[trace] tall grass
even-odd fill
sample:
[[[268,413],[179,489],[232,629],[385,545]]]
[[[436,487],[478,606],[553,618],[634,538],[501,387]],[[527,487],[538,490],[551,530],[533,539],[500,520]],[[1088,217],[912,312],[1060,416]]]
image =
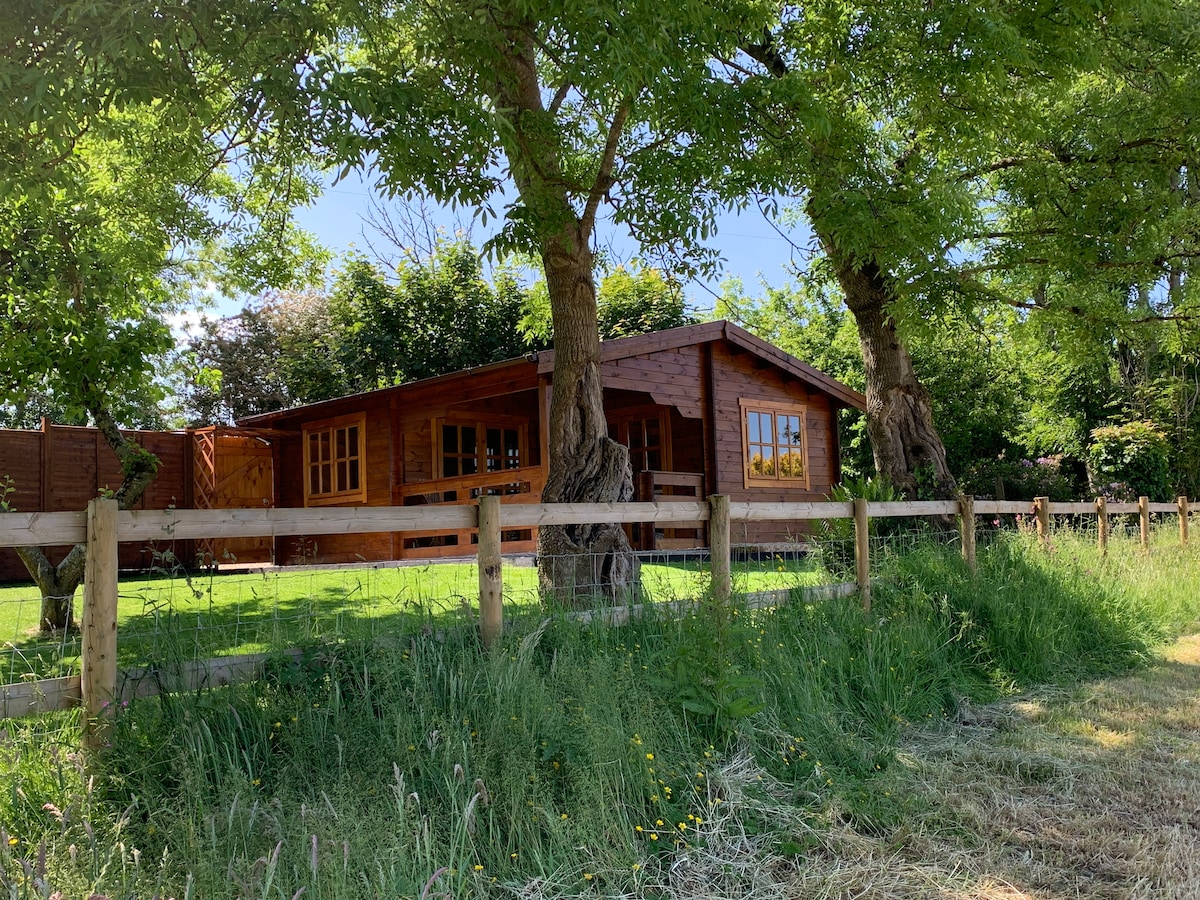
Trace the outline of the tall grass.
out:
[[[217,896],[305,898],[489,896],[525,889],[544,896],[580,894],[641,895],[663,889],[683,868],[672,863],[719,853],[731,834],[763,853],[802,854],[832,811],[884,828],[905,814],[905,800],[878,789],[906,722],[958,713],[963,705],[1049,680],[1073,680],[1138,664],[1157,642],[1197,622],[1196,553],[1162,551],[1148,558],[1121,546],[1102,562],[1084,540],[1060,533],[1052,553],[1042,553],[1018,535],[981,550],[978,575],[971,576],[951,550],[928,545],[895,560],[877,578],[872,613],[865,616],[857,598],[791,604],[760,612],[701,601],[677,619],[655,610],[618,627],[534,616],[519,619],[492,653],[483,653],[470,630],[425,629],[389,642],[326,642],[298,661],[280,660],[257,684],[136,702],[118,716],[109,747],[90,773],[73,751],[75,721],[6,722],[0,744],[0,896]]]

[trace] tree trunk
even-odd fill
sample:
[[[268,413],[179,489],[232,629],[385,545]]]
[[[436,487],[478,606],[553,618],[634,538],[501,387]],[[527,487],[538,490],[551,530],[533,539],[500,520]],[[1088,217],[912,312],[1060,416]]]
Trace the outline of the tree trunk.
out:
[[[867,428],[878,474],[910,498],[951,499],[957,496],[957,484],[947,465],[944,445],[934,425],[930,396],[915,374],[910,356],[886,307],[893,296],[886,279],[875,263],[853,264],[844,259],[827,243],[826,248],[835,266],[848,308],[855,319],[859,334],[866,376]]]
[[[957,484],[948,469],[944,445],[933,423],[930,395],[917,378],[909,354],[887,309],[895,296],[890,280],[873,259],[856,259],[841,249],[829,230],[823,227],[822,207],[812,199],[811,190],[806,212],[836,272],[847,306],[857,323],[866,376],[867,426],[877,473],[910,498],[926,497],[951,500],[957,496]],[[772,78],[785,78],[792,70],[775,42],[775,37],[768,32],[762,39],[745,43],[742,50],[764,66]],[[823,160],[819,150],[813,162],[828,162],[830,172],[838,171],[837,159]],[[906,163],[898,158],[897,169],[902,172]]]
[[[543,255],[548,290],[551,298],[555,340],[555,363],[549,423],[549,473],[541,500],[547,503],[592,502],[626,502],[633,498],[632,472],[627,448],[608,437],[599,360],[599,343],[592,255],[588,247],[564,238],[555,241]],[[623,529],[615,523],[565,526],[544,526],[539,529],[539,578],[546,597],[568,605],[585,605],[596,597],[623,599],[636,582],[636,559]]]
[[[40,548],[16,548],[16,552],[37,585],[41,596],[41,610],[38,630],[45,635],[70,629],[73,625],[73,598],[84,574],[85,544],[76,544],[58,566],[53,566]]]
[[[548,427],[549,471],[542,498],[545,503],[621,502],[633,499],[632,475],[627,448],[609,439],[603,401],[593,255],[590,248],[597,208],[612,185],[617,145],[630,109],[623,103],[611,119],[599,170],[579,211],[571,199],[561,161],[573,151],[563,143],[552,110],[546,110],[537,65],[538,46],[532,21],[515,21],[502,30],[503,43],[496,47],[495,83],[491,87],[496,106],[511,126],[504,151],[528,221],[532,224],[546,275],[554,328],[555,367]],[[614,524],[546,526],[539,528],[539,577],[545,599],[567,605],[590,605],[596,597],[625,598],[636,584],[636,558],[621,526]]]
[[[50,634],[74,628],[73,606],[75,593],[84,575],[86,556],[85,544],[76,544],[57,566],[53,565],[40,547],[17,548],[16,552],[37,585],[41,596],[41,610],[39,630],[42,634]],[[121,463],[124,479],[114,495],[120,509],[128,509],[136,504],[157,473],[158,460],[153,454],[124,437],[107,409],[95,408],[90,411],[94,422]]]

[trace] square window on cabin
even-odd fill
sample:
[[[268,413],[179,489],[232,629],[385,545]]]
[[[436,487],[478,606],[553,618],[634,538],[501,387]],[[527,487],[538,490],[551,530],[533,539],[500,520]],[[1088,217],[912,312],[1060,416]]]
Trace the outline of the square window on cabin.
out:
[[[522,428],[506,427],[481,422],[474,424],[455,424],[445,423],[441,424],[440,478],[451,478],[518,468],[522,466]]]
[[[309,424],[304,430],[305,464],[307,473],[305,496],[306,504],[315,504],[360,501],[365,501],[365,486],[363,474],[365,415]]]
[[[742,400],[743,415],[744,475],[746,484],[763,486],[785,482],[803,482],[803,488],[808,486],[807,446],[804,428],[804,408],[798,405],[766,404],[759,405],[750,400]]]

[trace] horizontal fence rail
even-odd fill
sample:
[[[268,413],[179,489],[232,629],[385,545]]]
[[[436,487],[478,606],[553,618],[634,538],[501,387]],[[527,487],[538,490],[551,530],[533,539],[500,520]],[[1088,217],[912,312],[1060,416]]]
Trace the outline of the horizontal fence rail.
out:
[[[720,494],[701,500],[683,498],[651,502],[546,504],[529,502],[521,496],[482,495],[472,502],[381,507],[283,509],[181,509],[117,511],[114,499],[94,499],[85,512],[0,513],[0,547],[88,544],[89,564],[84,590],[81,674],[0,685],[0,719],[82,706],[85,712],[85,743],[93,746],[106,734],[102,724],[120,700],[155,693],[162,676],[153,667],[115,672],[115,648],[117,583],[116,548],[119,542],[467,530],[477,531],[479,622],[484,646],[494,644],[503,628],[501,536],[506,529],[597,523],[709,523],[712,596],[717,603],[730,600],[731,522],[854,520],[855,581],[801,589],[814,599],[858,592],[866,609],[870,609],[869,520],[902,517],[958,517],[963,558],[974,569],[976,524],[979,517],[1028,516],[1043,544],[1049,541],[1050,516],[1096,516],[1099,551],[1105,553],[1111,515],[1138,516],[1142,549],[1148,551],[1151,514],[1178,515],[1180,544],[1187,545],[1191,501],[1183,497],[1170,504],[1142,498],[1136,502],[1080,501],[1069,502],[988,500],[868,502],[864,500],[815,502],[734,502]],[[226,684],[255,677],[268,654],[251,654],[240,657],[195,662],[179,676],[186,687]],[[581,618],[619,622],[638,612],[634,605],[580,613]],[[789,591],[769,591],[748,595],[747,603],[753,607],[787,602]]]
[[[83,543],[86,539],[86,511],[72,512],[36,512],[28,513],[14,512],[0,513],[0,547],[18,548],[23,547]]]

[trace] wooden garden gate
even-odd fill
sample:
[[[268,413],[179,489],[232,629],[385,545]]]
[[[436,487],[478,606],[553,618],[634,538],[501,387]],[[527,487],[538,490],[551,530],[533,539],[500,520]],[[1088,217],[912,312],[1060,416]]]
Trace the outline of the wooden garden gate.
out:
[[[193,431],[194,507],[200,509],[266,508],[274,506],[274,477],[273,452],[269,433],[216,426]],[[269,563],[273,561],[273,540],[269,537],[198,540],[197,553],[205,564],[227,565],[251,563]]]

